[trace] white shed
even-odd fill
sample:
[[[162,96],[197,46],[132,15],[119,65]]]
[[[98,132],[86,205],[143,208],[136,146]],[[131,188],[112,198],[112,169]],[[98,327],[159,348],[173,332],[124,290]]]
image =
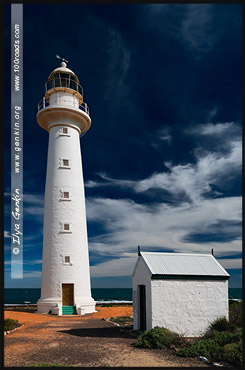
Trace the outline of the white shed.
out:
[[[220,317],[226,317],[228,320],[228,280],[230,276],[214,257],[212,254],[193,254],[171,253],[139,252],[138,257],[132,277],[133,281],[133,321],[135,330],[149,330],[157,326],[164,327],[179,334],[189,337],[199,336],[205,332],[211,322]]]

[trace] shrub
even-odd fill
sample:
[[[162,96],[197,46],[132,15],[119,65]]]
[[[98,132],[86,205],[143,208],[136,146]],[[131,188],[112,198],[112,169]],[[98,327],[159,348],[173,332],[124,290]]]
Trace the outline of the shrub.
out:
[[[156,349],[164,349],[168,348],[172,345],[174,344],[178,345],[182,343],[183,339],[176,333],[174,333],[165,328],[162,328],[158,326],[155,327],[149,331],[145,331],[144,333],[140,335],[134,345],[137,347],[143,348]]]
[[[214,340],[220,345],[218,346],[223,346],[230,343],[234,343],[239,342],[239,341],[242,337],[242,330],[238,331],[240,332],[233,333],[225,332],[220,332],[214,331],[210,332],[209,338]]]
[[[234,366],[241,366],[242,364],[242,339],[239,339],[241,340],[237,343],[230,343],[225,345],[224,347],[223,356],[224,360]]]
[[[147,348],[152,349],[150,348],[159,349],[164,349],[171,345],[167,337],[164,329],[157,326],[156,327],[150,330],[151,331],[146,331],[142,334],[139,337],[135,344],[136,347]]]
[[[229,305],[229,320],[231,324],[235,326],[242,327],[242,302],[232,301],[231,301]]]
[[[185,340],[183,336],[169,330],[165,328],[165,333],[170,342],[171,345],[174,345],[178,347],[179,346],[183,345],[185,342]]]
[[[197,357],[202,356],[206,357],[210,359],[210,352],[213,352],[218,353],[219,351],[219,347],[218,343],[214,340],[208,339],[204,339],[195,343],[184,348],[181,348],[177,354],[178,356],[187,357]]]
[[[230,331],[231,327],[231,326],[230,322],[225,318],[227,317],[220,317],[222,318],[218,318],[212,322],[209,328],[210,330],[214,330],[219,332],[226,331]]]
[[[10,331],[20,326],[20,323],[19,325],[18,320],[14,320],[9,318],[7,319],[5,319],[4,322],[4,331]]]
[[[180,349],[177,355],[184,357],[195,357],[202,356],[206,357],[211,361],[225,361],[231,364],[236,366],[241,364],[242,352],[242,330],[238,331],[240,332],[234,333],[213,331],[209,333],[209,338],[202,339],[195,343],[186,347]]]

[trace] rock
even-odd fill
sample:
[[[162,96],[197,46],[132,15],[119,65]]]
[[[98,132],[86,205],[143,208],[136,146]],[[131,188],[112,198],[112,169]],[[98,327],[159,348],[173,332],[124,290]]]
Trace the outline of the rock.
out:
[[[221,364],[216,362],[212,362],[212,365],[216,367],[222,367],[225,366]]]
[[[170,349],[174,350],[176,352],[180,351],[179,350],[175,345],[170,345]]]
[[[205,363],[208,363],[209,362],[207,358],[202,356],[200,356],[199,359]]]

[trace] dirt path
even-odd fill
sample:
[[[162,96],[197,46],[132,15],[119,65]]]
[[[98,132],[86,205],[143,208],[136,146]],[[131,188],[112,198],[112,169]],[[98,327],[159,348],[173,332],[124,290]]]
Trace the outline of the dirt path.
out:
[[[186,359],[175,357],[171,351],[151,350],[137,349],[132,344],[136,341],[130,335],[120,328],[102,319],[113,316],[114,317],[128,314],[132,315],[132,307],[99,307],[97,313],[83,316],[55,316],[21,312],[9,311],[5,311],[5,318],[12,318],[17,320],[25,325],[5,336],[5,366],[10,367],[21,366],[29,364],[37,364],[41,362],[52,363],[66,364],[83,367],[117,367],[121,366],[126,367],[194,367],[207,366],[197,359]]]

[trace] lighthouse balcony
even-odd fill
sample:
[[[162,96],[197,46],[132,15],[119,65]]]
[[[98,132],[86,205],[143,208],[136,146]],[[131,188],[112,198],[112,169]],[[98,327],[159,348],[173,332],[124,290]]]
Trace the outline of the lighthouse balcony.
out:
[[[38,104],[38,113],[42,110],[48,107],[55,106],[60,106],[60,105],[69,107],[73,106],[73,108],[79,109],[86,113],[88,116],[89,114],[89,108],[87,104],[87,103],[82,102],[80,105],[78,104],[76,99],[73,100],[69,99],[69,95],[67,98],[62,94],[62,96],[60,99],[58,94],[57,93],[57,98],[56,100],[51,102],[50,99],[50,98],[43,97],[43,98]]]

